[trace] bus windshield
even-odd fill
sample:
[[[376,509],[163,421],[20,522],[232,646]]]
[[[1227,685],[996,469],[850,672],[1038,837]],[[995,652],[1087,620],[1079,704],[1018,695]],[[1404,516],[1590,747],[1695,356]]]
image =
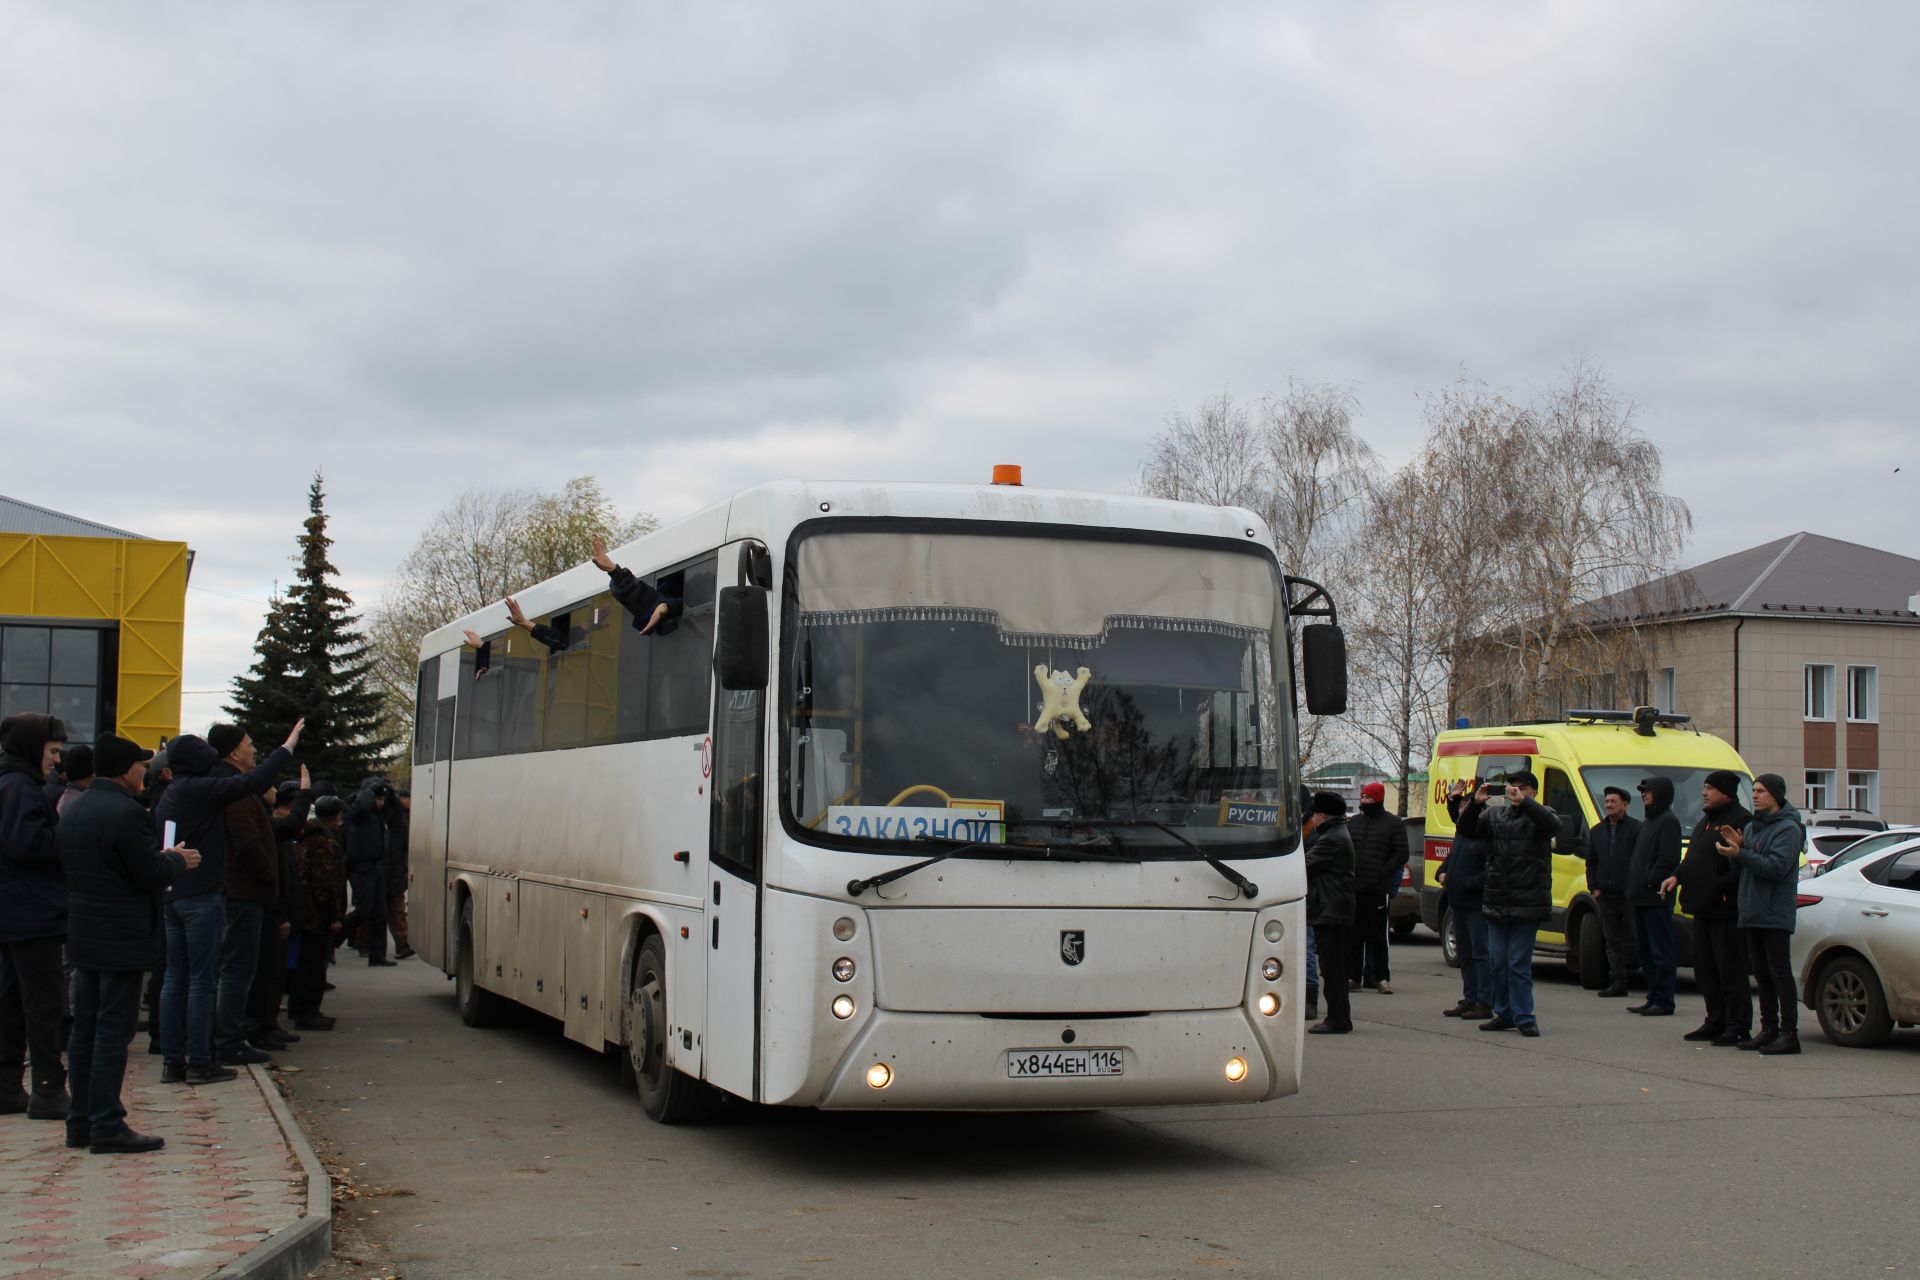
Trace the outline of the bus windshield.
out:
[[[788,579],[785,817],[799,835],[843,847],[896,850],[917,840],[1065,840],[1068,820],[1103,821],[1117,849],[1152,857],[1263,856],[1292,848],[1298,821],[1281,591],[1273,561],[1263,552],[1103,539],[1087,534],[1032,536],[955,532],[915,530],[821,532],[799,543]]]

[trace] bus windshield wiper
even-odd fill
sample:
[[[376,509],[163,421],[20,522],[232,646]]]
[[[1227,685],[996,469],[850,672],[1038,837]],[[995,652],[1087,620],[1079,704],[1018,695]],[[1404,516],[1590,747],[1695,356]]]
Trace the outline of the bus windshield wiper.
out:
[[[1070,827],[1101,828],[1145,828],[1159,831],[1171,837],[1233,884],[1242,897],[1252,898],[1258,895],[1258,886],[1239,872],[1186,837],[1170,824],[1152,819],[1117,819],[1060,818],[1024,820]]]
[[[1007,845],[984,839],[957,843],[924,860],[867,877],[850,880],[847,885],[849,896],[858,897],[868,888],[877,888],[932,865],[983,848],[1005,850],[1014,848],[1031,849],[1037,846],[1019,845]],[[917,841],[928,841],[930,837],[920,836]]]

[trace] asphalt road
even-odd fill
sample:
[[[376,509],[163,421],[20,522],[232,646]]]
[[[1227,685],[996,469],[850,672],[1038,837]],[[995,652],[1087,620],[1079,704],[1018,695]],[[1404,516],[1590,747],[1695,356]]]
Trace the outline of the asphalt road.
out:
[[[1683,981],[1681,1017],[1646,1021],[1578,989],[1553,962],[1541,961],[1540,1039],[1485,1033],[1437,1015],[1458,993],[1429,933],[1396,951],[1396,995],[1357,994],[1355,1035],[1310,1039],[1302,1094],[1259,1106],[1006,1116],[829,1114],[748,1108],[700,1128],[664,1128],[647,1121],[608,1059],[565,1041],[555,1024],[531,1017],[508,1029],[472,1031],[459,1024],[446,979],[417,961],[396,969],[336,968],[338,1031],[310,1035],[283,1058],[303,1070],[286,1078],[303,1120],[368,1194],[351,1205],[345,1238],[360,1241],[360,1276],[375,1257],[409,1280],[466,1277],[1176,1276],[1193,1275],[1651,1276],[1894,1275],[1920,1268],[1920,1237],[1909,1210],[1920,1132],[1920,1032],[1903,1032],[1883,1051],[1829,1047],[1809,1021],[1803,1057],[1773,1058],[1682,1043],[1699,1005]]]

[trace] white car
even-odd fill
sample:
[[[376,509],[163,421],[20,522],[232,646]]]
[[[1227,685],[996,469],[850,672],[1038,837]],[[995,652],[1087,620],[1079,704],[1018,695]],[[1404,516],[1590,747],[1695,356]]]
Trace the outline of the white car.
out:
[[[1897,845],[1920,837],[1920,827],[1903,825],[1882,832],[1860,835],[1841,846],[1827,857],[1812,874],[1823,874],[1890,849]],[[1807,874],[1802,874],[1801,879],[1809,878]]]
[[[1838,826],[1810,825],[1805,828],[1804,860],[1799,871],[1799,878],[1803,880],[1819,874],[1821,870],[1830,859],[1849,846],[1876,833],[1857,826]]]
[[[1886,1042],[1895,1024],[1910,1025],[1920,1021],[1920,838],[1914,838],[1800,884],[1792,956],[1803,1003],[1815,1012],[1825,1036],[1833,1043],[1848,1047],[1868,1047]]]

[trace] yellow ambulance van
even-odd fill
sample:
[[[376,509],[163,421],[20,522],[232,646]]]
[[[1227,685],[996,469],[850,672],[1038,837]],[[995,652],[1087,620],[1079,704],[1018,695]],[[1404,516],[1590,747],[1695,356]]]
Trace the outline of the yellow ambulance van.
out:
[[[1457,782],[1478,779],[1499,783],[1512,771],[1531,770],[1539,781],[1538,801],[1561,816],[1562,831],[1554,844],[1552,914],[1538,935],[1538,951],[1561,956],[1587,989],[1598,989],[1608,983],[1607,963],[1599,923],[1584,879],[1587,830],[1600,820],[1603,789],[1615,785],[1632,795],[1631,816],[1644,817],[1637,789],[1642,778],[1664,775],[1675,784],[1674,810],[1687,837],[1702,816],[1702,787],[1707,774],[1723,768],[1741,775],[1740,802],[1751,809],[1751,770],[1738,752],[1722,739],[1690,728],[1690,718],[1643,707],[1631,711],[1601,710],[1573,711],[1561,719],[1445,731],[1436,739],[1430,767],[1424,847],[1419,874],[1422,921],[1441,934],[1448,963],[1458,967],[1445,888],[1434,878],[1451,848],[1455,832],[1446,802],[1449,789]],[[1677,964],[1692,965],[1692,928],[1675,903]]]

